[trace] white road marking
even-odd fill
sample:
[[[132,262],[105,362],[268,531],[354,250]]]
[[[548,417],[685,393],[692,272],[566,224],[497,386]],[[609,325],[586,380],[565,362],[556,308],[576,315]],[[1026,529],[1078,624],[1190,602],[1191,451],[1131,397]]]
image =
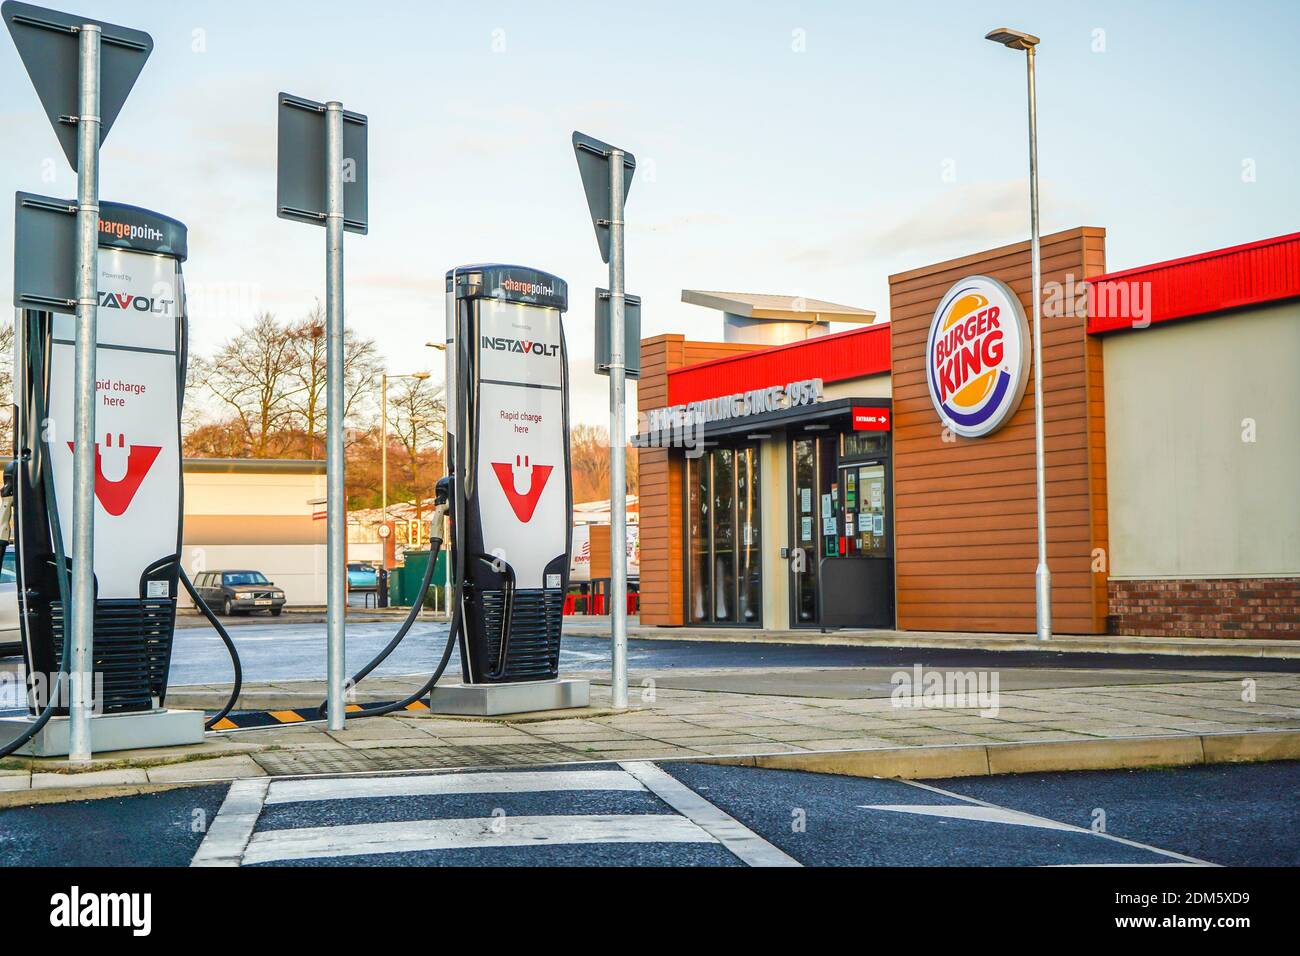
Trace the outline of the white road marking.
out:
[[[262,831],[254,834],[242,858],[245,864],[307,859],[472,848],[617,843],[714,843],[714,837],[687,819],[678,815],[623,814],[619,815],[574,815],[499,817],[363,824]]]
[[[233,782],[217,815],[211,822],[204,838],[190,865],[197,867],[235,867],[240,865],[241,858],[252,836],[271,781],[268,777],[238,780]]]
[[[619,765],[639,780],[646,788],[713,837],[747,865],[757,867],[798,867],[802,864],[762,838],[757,834],[655,765],[647,762],[624,762]]]
[[[994,823],[1072,831],[1078,829],[1070,825],[1003,808],[964,804],[951,805],[922,804],[918,805],[859,805],[860,809],[875,810],[915,814]]]
[[[283,780],[272,784],[265,803],[270,804],[380,797],[422,796],[444,794],[529,793],[563,791],[640,791],[644,789],[640,782],[625,772],[611,770],[607,771],[449,773],[433,775]]]
[[[1095,836],[1131,847],[1141,849],[1188,864],[1206,866],[1219,866],[1215,863],[1103,832],[1099,832],[1086,828],[1052,821],[1047,818],[1037,817],[1046,822],[1055,824],[1059,827]],[[989,808],[1013,812],[1004,807],[917,781],[911,780],[900,780],[899,782],[967,803]],[[1023,816],[1035,816],[1029,814]]]

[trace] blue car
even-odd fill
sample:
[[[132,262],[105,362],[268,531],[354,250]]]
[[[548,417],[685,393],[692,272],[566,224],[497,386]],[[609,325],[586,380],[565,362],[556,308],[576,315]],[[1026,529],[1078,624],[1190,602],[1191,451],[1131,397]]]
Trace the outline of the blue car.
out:
[[[348,563],[347,568],[348,590],[377,590],[378,578],[377,568],[372,565],[364,563]]]

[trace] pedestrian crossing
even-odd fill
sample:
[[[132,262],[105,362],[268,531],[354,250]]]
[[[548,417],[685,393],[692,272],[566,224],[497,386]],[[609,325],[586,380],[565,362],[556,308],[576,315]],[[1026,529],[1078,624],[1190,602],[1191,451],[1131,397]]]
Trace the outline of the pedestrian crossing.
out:
[[[351,862],[409,865],[516,865],[536,859],[538,863],[687,865],[698,863],[761,866],[798,866],[796,861],[653,764],[630,762],[597,768],[434,773],[361,777],[245,780],[234,783],[191,864],[195,866],[346,865]]]

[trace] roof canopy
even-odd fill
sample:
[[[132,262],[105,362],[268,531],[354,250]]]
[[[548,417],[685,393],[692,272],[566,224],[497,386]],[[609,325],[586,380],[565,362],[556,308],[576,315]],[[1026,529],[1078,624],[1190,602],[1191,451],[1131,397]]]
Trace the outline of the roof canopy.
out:
[[[794,296],[691,290],[682,290],[682,302],[714,309],[744,318],[778,320],[782,321],[872,323],[876,317],[875,311],[798,296]]]

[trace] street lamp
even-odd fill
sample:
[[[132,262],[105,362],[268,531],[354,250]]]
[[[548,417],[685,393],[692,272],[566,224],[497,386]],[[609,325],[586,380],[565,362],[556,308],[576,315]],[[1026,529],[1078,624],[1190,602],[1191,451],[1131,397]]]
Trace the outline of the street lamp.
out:
[[[1027,33],[1002,27],[988,33],[985,38],[1013,50],[1025,52],[1027,57],[1028,97],[1032,296],[1037,518],[1036,625],[1038,641],[1049,641],[1052,636],[1051,611],[1051,579],[1047,554],[1045,481],[1045,451],[1042,370],[1041,293],[1041,268],[1038,189],[1035,69],[1035,53],[1039,38]]]
[[[446,524],[449,518],[444,515],[443,526],[440,531],[443,535],[443,540],[448,542],[447,556],[444,560],[444,592],[446,596],[444,604],[450,618],[449,602],[451,598],[450,544]],[[447,418],[447,404],[444,400],[443,437],[442,460],[444,478],[449,474],[448,446],[449,432],[449,424]],[[425,346],[446,353],[447,346],[446,342],[427,341]],[[444,374],[444,396],[448,397],[451,384]]]
[[[389,375],[385,372],[381,374],[381,502],[382,519],[386,526],[388,518],[387,503],[387,440],[388,384],[389,380],[406,379],[412,379],[422,381],[431,378],[430,373],[422,372],[399,375]]]

